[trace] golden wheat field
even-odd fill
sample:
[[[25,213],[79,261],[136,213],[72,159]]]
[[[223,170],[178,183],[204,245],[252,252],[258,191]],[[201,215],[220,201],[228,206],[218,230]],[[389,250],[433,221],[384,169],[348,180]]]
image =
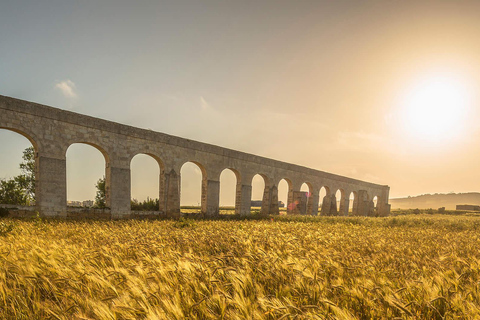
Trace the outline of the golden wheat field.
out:
[[[104,221],[82,221],[0,220],[0,318],[7,319],[373,319],[381,318],[442,319],[471,319],[480,317],[480,217],[420,215],[383,218],[360,218],[320,217],[316,218],[276,217],[256,220]]]

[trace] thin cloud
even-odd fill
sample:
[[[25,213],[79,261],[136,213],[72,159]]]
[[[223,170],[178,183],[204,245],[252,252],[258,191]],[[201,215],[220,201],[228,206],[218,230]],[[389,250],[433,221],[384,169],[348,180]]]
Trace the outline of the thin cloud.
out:
[[[78,96],[76,92],[76,86],[74,82],[68,79],[57,83],[56,82],[55,88],[61,91],[65,97],[70,98],[77,98]]]
[[[200,101],[201,109],[204,111],[211,110],[213,109],[209,103],[205,100],[203,96],[200,96]]]

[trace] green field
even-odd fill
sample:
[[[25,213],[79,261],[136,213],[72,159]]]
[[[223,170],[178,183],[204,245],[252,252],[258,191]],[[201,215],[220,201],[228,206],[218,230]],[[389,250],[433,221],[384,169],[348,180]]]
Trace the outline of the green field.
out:
[[[373,319],[382,318],[471,319],[480,317],[480,216],[426,215],[422,214],[383,218],[301,217],[279,216],[245,220],[238,219],[161,221],[56,221],[0,219],[0,319],[309,319]]]

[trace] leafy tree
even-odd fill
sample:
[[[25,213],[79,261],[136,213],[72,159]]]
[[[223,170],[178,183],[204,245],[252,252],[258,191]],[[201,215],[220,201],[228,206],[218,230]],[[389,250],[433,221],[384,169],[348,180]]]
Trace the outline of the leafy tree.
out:
[[[27,195],[28,200],[33,201],[35,200],[35,151],[33,147],[29,147],[24,150],[22,158],[24,162],[20,163],[20,169],[21,169],[22,173],[19,178],[22,182],[22,186],[25,190]]]
[[[96,194],[94,207],[104,209],[102,208],[106,208],[106,182],[105,175],[104,177],[98,180],[96,184],[97,191]]]
[[[23,205],[27,205],[27,197],[24,189],[22,189],[14,178],[7,180],[0,180],[0,203],[4,204]]]
[[[19,164],[22,174],[11,179],[5,180],[6,179],[0,180],[0,203],[6,204],[27,205],[34,203],[35,199],[35,152],[33,146],[25,149],[22,156],[23,162]]]

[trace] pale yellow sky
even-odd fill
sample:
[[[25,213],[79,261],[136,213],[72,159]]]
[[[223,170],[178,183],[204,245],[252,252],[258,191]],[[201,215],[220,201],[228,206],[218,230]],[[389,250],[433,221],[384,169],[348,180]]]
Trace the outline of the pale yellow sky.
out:
[[[20,1],[0,4],[0,94],[37,102],[115,121],[197,140],[368,181],[391,185],[391,197],[428,193],[478,191],[479,171],[476,163],[479,156],[480,18],[480,1],[470,1],[248,1],[136,2],[120,1],[90,2],[48,1],[42,5]],[[75,146],[68,150],[68,196],[72,201],[93,198],[95,182],[104,172],[101,154],[89,147]],[[156,197],[159,185],[154,160],[139,156],[132,164],[133,197]],[[0,130],[0,144],[8,151],[0,155],[0,177],[14,176],[25,143],[17,135]],[[183,203],[199,203],[199,188],[194,169],[185,167],[188,180],[182,188]],[[233,177],[222,182],[222,204],[233,204]],[[254,193],[261,189],[261,182],[254,184]]]

